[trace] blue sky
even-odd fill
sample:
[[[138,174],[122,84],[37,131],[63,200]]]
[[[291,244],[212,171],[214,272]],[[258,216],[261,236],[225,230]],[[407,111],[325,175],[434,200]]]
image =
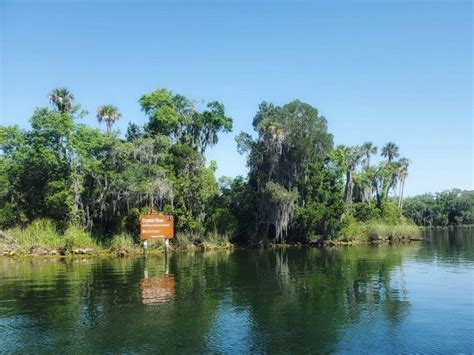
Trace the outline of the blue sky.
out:
[[[90,115],[82,121],[96,127],[95,112],[97,105],[110,103],[117,105],[124,116],[117,126],[124,133],[129,121],[145,123],[146,119],[140,111],[137,101],[139,96],[161,86],[196,100],[218,100],[225,104],[227,112],[234,120],[234,133],[221,136],[219,144],[207,155],[218,162],[218,174],[232,176],[246,173],[245,159],[236,152],[234,136],[243,130],[250,132],[252,119],[261,100],[282,104],[297,98],[314,106],[328,119],[329,128],[335,137],[335,143],[351,145],[371,141],[380,146],[391,140],[400,146],[401,154],[412,161],[406,188],[407,195],[438,191],[453,187],[473,189],[472,62],[472,4],[468,1],[365,1],[336,2],[330,1],[186,1],[147,2],[141,1],[22,1],[0,0],[1,62],[0,125],[18,124],[25,128],[35,107],[47,105],[47,92],[56,87],[68,87]]]

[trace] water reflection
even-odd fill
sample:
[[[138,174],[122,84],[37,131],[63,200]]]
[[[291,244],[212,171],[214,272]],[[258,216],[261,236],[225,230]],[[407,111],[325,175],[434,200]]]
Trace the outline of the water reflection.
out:
[[[343,351],[366,352],[427,352],[468,352],[474,350],[470,335],[474,330],[472,275],[474,262],[472,236],[442,236],[419,243],[325,249],[292,248],[280,250],[239,250],[228,252],[172,254],[168,259],[161,257],[118,259],[16,259],[0,258],[0,349],[7,352],[53,352],[59,349],[72,352],[180,352],[191,353],[214,352],[336,352]],[[451,272],[456,264],[456,273]]]
[[[175,287],[175,276],[167,272],[161,276],[149,277],[149,274],[147,266],[145,266],[144,273],[144,277],[140,284],[140,288],[141,300],[144,305],[157,305],[168,302],[174,300],[176,292]]]

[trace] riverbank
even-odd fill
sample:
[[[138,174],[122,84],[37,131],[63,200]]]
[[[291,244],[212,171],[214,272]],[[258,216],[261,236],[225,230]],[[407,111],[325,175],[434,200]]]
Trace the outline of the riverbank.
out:
[[[423,230],[455,230],[459,229],[466,230],[474,230],[474,225],[472,224],[467,224],[465,225],[459,225],[453,226],[455,225],[443,226],[422,226],[418,227],[421,228]]]
[[[112,237],[105,242],[99,242],[89,233],[76,226],[69,226],[62,233],[58,232],[56,225],[50,220],[37,220],[25,228],[13,228],[4,232],[0,231],[0,255],[7,256],[64,256],[105,255],[123,257],[130,255],[143,254],[143,247],[141,243],[128,234],[122,234]],[[307,242],[267,243],[260,242],[255,244],[235,245],[229,241],[229,236],[216,234],[211,234],[204,238],[178,233],[170,245],[169,252],[191,251],[202,251],[241,248],[276,248],[294,246],[327,247],[349,245],[406,242],[421,240],[421,229],[414,225],[406,222],[393,225],[377,221],[370,222],[356,222],[350,223],[341,237],[332,239],[327,239],[320,236]],[[149,242],[147,253],[152,254],[165,254],[165,245],[163,240],[154,240]]]
[[[61,233],[53,221],[49,220],[38,220],[23,228],[17,227],[4,231],[0,231],[0,255],[7,256],[57,256],[80,255],[98,255],[125,256],[143,253],[143,245],[129,234],[121,234],[111,237],[105,241],[98,241],[91,234],[77,226],[73,225],[69,226]],[[215,234],[210,234],[205,240],[178,233],[170,246],[170,251],[199,250],[233,249],[234,245],[229,242],[227,236]],[[163,240],[150,240],[147,252],[151,254],[165,253],[165,245]]]

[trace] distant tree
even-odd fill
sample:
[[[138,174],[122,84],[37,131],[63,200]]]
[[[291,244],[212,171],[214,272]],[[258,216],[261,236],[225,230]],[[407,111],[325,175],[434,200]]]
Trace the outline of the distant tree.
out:
[[[74,99],[73,95],[68,89],[64,88],[57,88],[52,90],[49,94],[49,99],[50,103],[54,105],[57,109],[58,111],[62,112],[66,112],[71,111],[73,106],[72,103]]]
[[[378,147],[374,146],[372,142],[366,142],[362,144],[361,149],[361,153],[363,157],[363,161],[362,161],[366,170],[370,165],[370,157],[373,155],[377,154]]]
[[[396,144],[392,142],[388,142],[382,149],[382,153],[381,154],[382,156],[387,158],[388,160],[388,162],[392,162],[395,157],[396,159],[399,155],[399,148]]]
[[[402,211],[403,207],[403,199],[404,187],[406,179],[408,175],[408,167],[411,163],[409,159],[405,158],[401,158],[399,161],[399,168],[398,172],[399,184],[400,184],[399,189],[399,199],[398,206]]]
[[[97,118],[99,123],[106,122],[107,132],[111,134],[113,124],[121,117],[121,114],[116,106],[110,105],[103,105],[98,107],[97,112]]]

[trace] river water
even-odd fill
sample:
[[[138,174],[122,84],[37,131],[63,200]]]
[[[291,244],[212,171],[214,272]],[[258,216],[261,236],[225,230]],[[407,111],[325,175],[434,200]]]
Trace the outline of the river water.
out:
[[[474,238],[473,231],[428,231],[423,242],[393,245],[336,247],[332,249],[294,248],[275,250],[237,250],[233,252],[218,252],[173,254],[167,258],[159,257],[115,259],[73,258],[58,259],[36,258],[20,259],[0,258],[0,352],[35,353],[101,353],[105,352],[156,353],[200,353],[204,352],[265,353],[347,352],[366,353],[434,352],[443,353],[474,352]]]

